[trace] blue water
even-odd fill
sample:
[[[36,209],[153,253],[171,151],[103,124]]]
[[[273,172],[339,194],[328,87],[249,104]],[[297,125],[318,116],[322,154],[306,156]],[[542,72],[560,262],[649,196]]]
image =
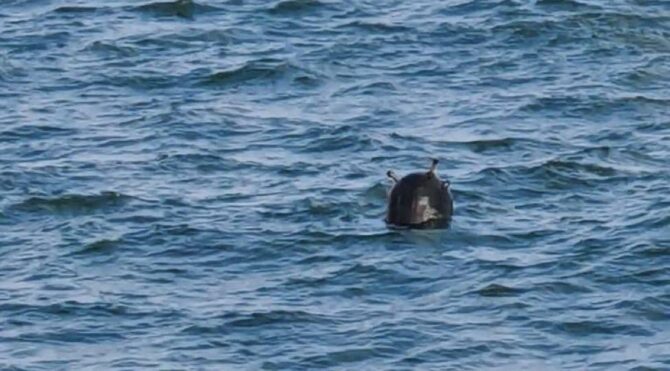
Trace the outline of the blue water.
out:
[[[3,0],[0,9],[0,368],[17,370],[184,369],[241,370],[359,369],[370,370],[455,370],[670,369],[670,2],[658,0],[495,0],[409,1],[253,0],[152,2],[148,0]],[[412,232],[387,229],[383,222],[389,168],[401,175],[428,168],[431,157],[440,158],[439,176],[452,182],[456,214],[449,230]]]

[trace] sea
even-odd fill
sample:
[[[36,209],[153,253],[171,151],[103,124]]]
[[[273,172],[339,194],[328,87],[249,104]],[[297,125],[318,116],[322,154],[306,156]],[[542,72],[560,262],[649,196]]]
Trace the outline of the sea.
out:
[[[670,0],[1,0],[0,5],[0,370],[670,370]],[[451,183],[455,212],[449,228],[428,230],[391,229],[384,223],[390,169],[400,176],[428,169],[432,158],[440,160],[437,175]]]

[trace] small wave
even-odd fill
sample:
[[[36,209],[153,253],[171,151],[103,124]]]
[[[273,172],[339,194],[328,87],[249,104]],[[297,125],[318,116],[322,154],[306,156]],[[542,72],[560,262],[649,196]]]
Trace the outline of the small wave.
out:
[[[325,316],[306,312],[298,310],[293,311],[285,310],[272,310],[265,312],[254,312],[247,314],[236,312],[228,313],[218,318],[225,322],[219,325],[209,326],[193,325],[183,328],[180,332],[188,334],[196,334],[201,335],[207,333],[217,333],[235,331],[235,328],[249,328],[282,325],[288,326],[300,324],[323,324],[334,323],[331,319]]]
[[[227,325],[235,327],[252,327],[279,324],[311,323],[320,322],[330,322],[327,317],[302,311],[273,310],[275,311],[263,312],[257,312],[238,318],[232,319],[227,322]]]
[[[641,246],[639,247],[640,251],[638,252],[642,257],[652,259],[657,259],[670,257],[670,240],[665,242],[665,246],[658,244],[660,245]]]
[[[15,303],[8,303],[0,305],[0,313],[13,316],[18,317],[30,314],[55,315],[60,317],[69,316],[85,316],[108,317],[131,314],[128,308],[122,305],[107,303],[83,303],[71,300],[63,302],[43,305]]]
[[[95,330],[87,331],[82,331],[70,328],[62,328],[52,331],[46,331],[35,333],[23,333],[17,337],[18,340],[27,342],[54,343],[84,343],[88,344],[95,343],[101,343],[107,341],[113,342],[116,341],[122,341],[126,339],[126,336],[121,333],[117,332]]]
[[[311,11],[318,9],[327,5],[317,0],[282,0],[273,5],[268,11],[272,14],[285,14],[287,15]]]
[[[300,85],[314,85],[318,82],[318,78],[313,74],[282,60],[267,59],[265,60],[258,60],[247,63],[239,67],[214,73],[204,78],[203,83],[206,85],[222,87],[234,86],[252,82],[273,82],[288,78]]]
[[[503,168],[497,167],[487,167],[480,170],[475,174],[475,176],[460,183],[465,184],[471,182],[485,182],[485,184],[497,185],[498,184],[514,184],[518,180],[515,180],[513,175],[510,169]]]
[[[83,50],[98,53],[109,55],[113,55],[119,57],[124,57],[135,56],[139,54],[139,53],[135,48],[127,46],[120,46],[113,42],[103,41],[98,40],[91,43],[86,46]]]
[[[71,14],[79,15],[88,13],[92,13],[97,11],[100,9],[96,7],[80,6],[62,6],[53,10],[54,13]]]
[[[112,239],[113,240],[107,239],[100,239],[102,240],[97,240],[86,245],[84,248],[73,253],[73,255],[99,254],[111,251],[115,247],[120,243],[120,240]]]
[[[403,285],[426,281],[425,277],[412,276],[396,269],[378,267],[371,264],[357,263],[339,270],[331,274],[328,279],[331,284],[343,284],[347,285],[356,283],[359,284],[364,281],[372,281],[384,282],[385,285]]]
[[[196,14],[197,14],[219,10],[217,7],[199,4],[192,0],[177,0],[172,2],[155,2],[142,5],[132,8],[133,10],[161,17],[178,17],[188,19],[193,19]]]
[[[667,304],[661,298],[653,297],[645,297],[647,298],[636,300],[623,300],[615,305],[616,308],[626,310],[637,316],[649,321],[667,321],[668,317],[667,308]],[[667,286],[667,283],[658,285],[658,287],[663,287]]]
[[[387,82],[373,82],[371,83],[357,84],[353,86],[339,90],[331,95],[334,97],[344,96],[352,94],[367,95],[383,94],[387,95],[397,90],[396,86],[394,84]]]
[[[193,43],[210,42],[215,42],[219,45],[226,45],[233,42],[233,34],[235,33],[228,29],[216,29],[212,30],[206,30],[197,32],[197,31],[185,33],[178,33],[163,35],[167,38],[186,41]]]
[[[359,128],[348,125],[344,125],[332,129],[316,128],[312,128],[307,130],[304,136],[306,138],[315,138],[307,140],[304,144],[300,146],[300,152],[319,152],[345,150],[362,150],[382,144],[377,140],[373,139],[368,135],[362,132]]]
[[[534,4],[538,7],[553,11],[559,10],[562,11],[573,11],[594,10],[599,9],[599,7],[591,4],[587,4],[574,0],[536,0],[538,1]]]
[[[491,11],[507,9],[512,10],[517,10],[519,6],[514,0],[497,0],[489,2],[486,7],[482,7],[481,1],[477,0],[468,0],[470,1],[458,2],[451,2],[440,12],[449,16],[470,15],[487,11]]]
[[[521,45],[526,45],[529,43],[536,43],[555,47],[559,44],[571,43],[583,36],[579,33],[570,33],[565,24],[552,19],[528,20],[523,19],[510,21],[494,26],[491,30],[494,34],[503,39],[505,43]],[[505,66],[504,62],[497,61],[491,66]]]
[[[174,76],[167,75],[162,71],[150,71],[137,71],[133,72],[116,75],[100,75],[99,80],[95,82],[102,86],[111,86],[136,89],[140,91],[158,89],[164,89],[172,87],[176,85],[179,79]]]
[[[487,297],[497,297],[516,296],[523,292],[523,290],[518,289],[510,287],[503,285],[493,283],[488,285],[487,286],[476,291],[479,295]]]
[[[508,137],[502,138],[492,138],[488,139],[486,138],[461,141],[440,141],[439,144],[444,144],[450,147],[454,147],[459,146],[467,148],[476,153],[485,153],[491,151],[509,151],[514,150],[525,145],[527,146],[537,144],[537,142],[531,139]]]
[[[388,357],[397,354],[397,349],[393,347],[365,347],[363,348],[352,348],[329,352],[319,355],[310,356],[300,359],[300,364],[305,365],[311,369],[337,368],[347,364],[358,363],[362,363],[368,360],[383,357]],[[352,366],[349,368],[356,368]]]
[[[546,172],[556,174],[556,173],[568,176],[573,176],[579,173],[585,175],[589,175],[604,178],[612,177],[618,174],[617,170],[611,167],[595,164],[582,163],[555,159],[556,160],[550,160],[534,168],[531,168],[531,172],[538,171],[542,173]]]
[[[596,334],[623,334],[641,336],[651,336],[654,334],[646,329],[637,325],[629,324],[621,324],[617,322],[609,320],[605,321],[599,320],[600,321],[584,320],[582,321],[567,321],[554,324],[552,327],[570,335],[577,336],[584,336]]]
[[[586,286],[573,284],[568,282],[555,281],[551,282],[541,283],[533,286],[532,290],[537,290],[545,294],[565,295],[576,294],[583,294],[592,292],[592,290]]]
[[[613,178],[623,176],[617,169],[607,166],[597,164],[587,163],[558,159],[552,159],[536,165],[529,166],[491,167],[480,170],[473,179],[467,181],[482,181],[492,185],[505,184],[517,184],[521,179],[525,179],[526,189],[528,185],[527,181],[535,181],[542,184],[545,189],[584,186],[592,186],[596,182],[607,181],[611,181]]]
[[[606,97],[598,96],[548,96],[535,98],[520,107],[519,110],[526,112],[558,112],[561,114],[572,117],[583,117],[586,115],[603,115],[608,116],[620,112],[637,111],[643,108],[658,109],[666,107],[668,103],[668,99],[655,97],[651,97],[637,94],[639,95]],[[649,75],[644,71],[635,71],[631,72],[626,72],[624,77],[618,76],[617,79],[626,80],[641,78],[644,81],[626,81],[625,84],[654,84],[664,78],[659,75],[650,73]],[[633,75],[638,76],[633,79]]]
[[[338,26],[340,28],[354,28],[362,30],[369,32],[382,33],[409,32],[411,29],[408,27],[400,25],[382,22],[369,21],[365,21],[357,20]]]
[[[43,125],[36,126],[34,125],[24,125],[0,132],[0,142],[4,142],[6,141],[13,142],[19,140],[49,139],[64,136],[71,136],[77,133],[77,130],[53,126]]]
[[[45,212],[58,214],[85,213],[95,212],[103,209],[122,205],[128,201],[131,197],[115,192],[103,192],[98,195],[65,195],[52,198],[32,197],[18,204],[14,205],[12,209],[22,212],[35,213]]]

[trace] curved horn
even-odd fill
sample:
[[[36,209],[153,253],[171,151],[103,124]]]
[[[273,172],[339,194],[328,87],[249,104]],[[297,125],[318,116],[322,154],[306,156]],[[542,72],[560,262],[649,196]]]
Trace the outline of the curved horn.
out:
[[[432,162],[431,167],[429,171],[430,173],[434,173],[436,169],[439,162],[437,159],[432,159]]]
[[[392,170],[388,170],[386,174],[387,176],[388,177],[394,181],[394,182],[398,182],[398,179],[394,172]]]

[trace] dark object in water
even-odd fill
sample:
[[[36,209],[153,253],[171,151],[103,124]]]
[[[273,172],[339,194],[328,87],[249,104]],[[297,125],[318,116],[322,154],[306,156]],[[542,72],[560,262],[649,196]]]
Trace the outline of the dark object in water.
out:
[[[389,193],[388,207],[386,219],[386,223],[393,226],[415,228],[436,228],[448,226],[453,213],[453,201],[448,181],[441,181],[435,172],[439,160],[434,159],[430,171],[423,173],[414,173],[407,175],[401,179],[397,178],[393,172],[389,170],[386,175],[393,180],[394,184]]]

